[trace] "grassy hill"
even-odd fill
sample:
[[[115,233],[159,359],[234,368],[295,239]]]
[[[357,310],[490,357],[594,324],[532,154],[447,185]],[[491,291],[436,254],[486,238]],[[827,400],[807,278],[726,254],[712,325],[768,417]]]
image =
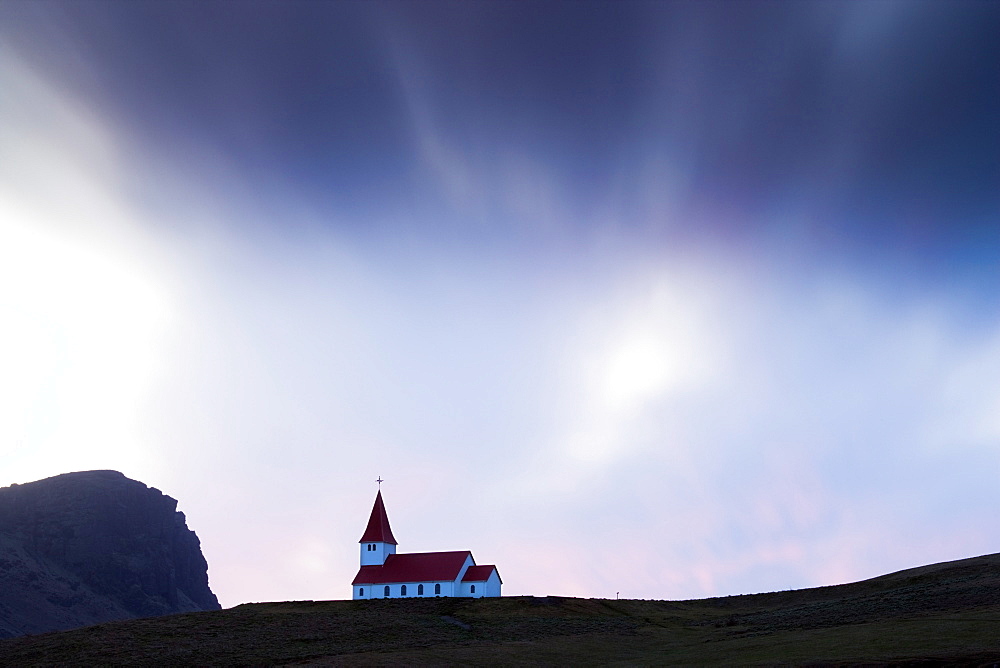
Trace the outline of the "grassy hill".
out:
[[[769,664],[786,663],[820,665],[863,663],[993,665],[1000,660],[1000,554],[916,568],[852,584],[783,592],[688,601],[656,601],[521,597],[494,599],[418,599],[244,604],[233,609],[109,623],[76,630],[0,641],[0,663],[7,665],[283,665],[478,664]]]

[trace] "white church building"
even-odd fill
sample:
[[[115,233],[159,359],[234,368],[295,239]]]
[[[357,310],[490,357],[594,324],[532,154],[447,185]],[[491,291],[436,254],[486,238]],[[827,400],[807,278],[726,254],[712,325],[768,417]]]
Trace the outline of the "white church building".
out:
[[[496,565],[476,565],[470,551],[460,551],[396,554],[397,543],[392,533],[380,491],[378,491],[367,527],[360,541],[360,568],[352,584],[354,599],[429,597],[439,596],[452,597],[500,597],[502,583]]]

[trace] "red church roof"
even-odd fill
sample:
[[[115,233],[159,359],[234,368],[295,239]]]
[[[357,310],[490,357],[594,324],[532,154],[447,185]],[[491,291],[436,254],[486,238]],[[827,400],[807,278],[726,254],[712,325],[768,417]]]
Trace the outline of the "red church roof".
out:
[[[462,579],[463,582],[484,582],[489,579],[492,573],[497,570],[495,565],[481,565],[477,566],[470,566],[466,571]],[[499,580],[499,574],[497,571],[498,578]]]
[[[362,566],[352,584],[379,584],[409,582],[449,581],[457,578],[466,560],[471,557],[471,551],[442,552],[399,554],[388,555],[384,565],[376,565]],[[470,569],[475,568],[474,564]]]
[[[376,498],[367,527],[358,543],[373,542],[384,542],[394,545],[398,545],[393,536],[380,491],[379,491]]]

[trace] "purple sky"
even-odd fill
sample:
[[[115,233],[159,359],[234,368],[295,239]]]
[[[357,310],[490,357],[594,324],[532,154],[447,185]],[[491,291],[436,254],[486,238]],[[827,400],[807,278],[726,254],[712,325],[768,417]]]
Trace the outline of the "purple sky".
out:
[[[925,563],[1000,551],[1000,134],[1000,5],[994,2],[402,2],[5,2],[0,9],[0,486],[84,469],[113,468],[173,495],[203,541],[212,586],[225,606],[247,601],[347,598],[378,475],[400,551],[471,549],[480,563],[497,563],[509,594],[689,598],[833,584]]]

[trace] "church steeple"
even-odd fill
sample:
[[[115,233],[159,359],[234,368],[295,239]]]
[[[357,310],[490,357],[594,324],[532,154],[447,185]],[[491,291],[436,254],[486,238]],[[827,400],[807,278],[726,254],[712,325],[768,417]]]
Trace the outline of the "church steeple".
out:
[[[376,498],[366,529],[359,542],[361,546],[361,566],[382,565],[388,555],[395,554],[397,543],[392,533],[380,490]]]
[[[359,542],[383,542],[398,545],[392,533],[380,490],[378,491],[367,527],[362,537]]]

